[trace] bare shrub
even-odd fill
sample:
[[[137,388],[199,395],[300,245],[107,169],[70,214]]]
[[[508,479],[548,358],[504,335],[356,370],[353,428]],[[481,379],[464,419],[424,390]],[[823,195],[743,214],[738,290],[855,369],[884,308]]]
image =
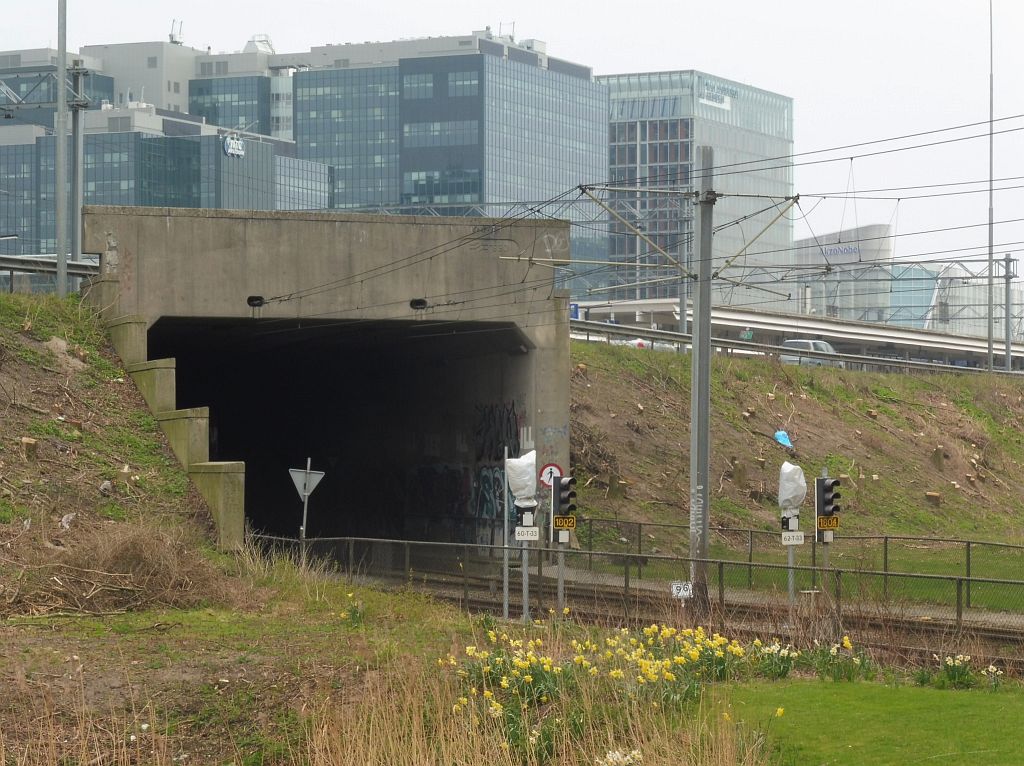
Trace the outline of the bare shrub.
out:
[[[183,529],[165,530],[146,523],[83,525],[56,545],[45,532],[40,531],[0,548],[0,573],[8,584],[0,594],[0,613],[40,615],[58,613],[105,614],[132,611],[154,606],[187,608],[206,603],[219,603],[228,599],[231,592],[227,577],[218,571],[201,553],[201,541]]]

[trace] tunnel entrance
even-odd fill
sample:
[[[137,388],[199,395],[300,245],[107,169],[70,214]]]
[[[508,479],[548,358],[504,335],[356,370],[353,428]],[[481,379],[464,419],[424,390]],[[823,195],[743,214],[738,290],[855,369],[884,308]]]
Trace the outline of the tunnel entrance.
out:
[[[162,318],[149,329],[149,358],[176,358],[177,408],[210,407],[210,460],[245,460],[245,518],[254,530],[287,537],[297,537],[303,508],[287,469],[305,467],[310,456],[313,469],[327,473],[309,501],[308,537],[350,536],[492,542],[502,488],[495,482],[505,443],[516,454],[527,403],[515,400],[509,380],[530,376],[532,342],[512,322],[369,321],[359,320]]]

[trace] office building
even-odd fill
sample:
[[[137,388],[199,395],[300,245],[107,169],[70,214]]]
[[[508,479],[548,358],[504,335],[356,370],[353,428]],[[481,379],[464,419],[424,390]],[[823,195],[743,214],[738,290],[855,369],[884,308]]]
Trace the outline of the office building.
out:
[[[295,156],[294,144],[261,136],[225,132],[187,114],[169,113],[147,104],[134,104],[123,108],[109,106],[84,112],[84,202],[93,204],[188,207],[222,209],[330,209],[333,169]],[[50,253],[55,250],[54,157],[55,151],[53,131],[29,125],[0,128],[0,211],[0,232],[16,235],[19,239],[0,241],[0,254]]]
[[[248,41],[241,52],[213,54],[210,50],[196,57],[194,74],[189,83],[189,113],[204,117],[207,122],[227,128],[239,129],[287,140],[292,140],[292,75],[298,66],[287,57],[278,56],[269,37],[265,35],[255,35]]]
[[[294,134],[300,157],[335,166],[335,205],[353,208],[377,206],[407,211],[501,215],[521,201],[544,201],[583,183],[598,181],[605,176],[607,94],[592,78],[590,69],[549,56],[542,42],[529,40],[518,43],[485,30],[468,36],[313,48],[310,61],[321,66],[295,73]]]
[[[958,261],[919,263],[897,260],[894,256],[894,233],[889,225],[868,225],[801,239],[794,242],[789,288],[799,297],[788,310],[800,313],[854,321],[873,322],[937,331],[955,335],[988,336],[988,265],[983,257],[967,258]],[[993,316],[994,335],[998,346],[1005,336],[1005,299],[1004,262],[999,258],[994,265]],[[1020,316],[1024,293],[1015,284],[1011,290],[1011,336],[1016,340],[1021,337]]]
[[[618,287],[610,291],[610,298],[646,299],[678,296],[680,268],[668,266],[664,251],[687,271],[692,271],[693,193],[699,186],[695,165],[695,147],[712,146],[716,170],[713,189],[725,195],[765,195],[760,198],[725,196],[715,203],[713,259],[716,268],[722,268],[721,279],[715,281],[715,302],[771,307],[779,298],[753,286],[764,281],[756,276],[761,267],[773,265],[791,245],[792,233],[788,218],[782,217],[751,244],[751,240],[774,217],[771,213],[755,214],[792,195],[793,107],[791,98],[701,72],[691,70],[599,76],[596,81],[608,89],[610,99],[608,173],[611,185],[629,190],[611,193],[612,204],[631,226],[613,220],[610,237],[611,258],[624,266],[602,275],[594,286]]]
[[[744,168],[721,176],[715,188],[727,193],[774,195],[778,200],[793,193],[789,162],[763,164],[764,159],[792,153],[792,102],[785,97],[695,71],[618,75],[594,78],[590,68],[549,55],[544,42],[496,34],[488,29],[465,35],[385,42],[329,44],[294,53],[277,53],[267,36],[253,36],[241,51],[223,53],[186,47],[173,33],[168,41],[84,46],[78,56],[102,86],[96,107],[108,102],[99,125],[88,119],[88,131],[140,134],[101,156],[128,157],[128,168],[107,168],[108,178],[87,179],[87,196],[105,194],[146,204],[183,204],[198,199],[201,206],[324,207],[403,213],[498,216],[542,213],[575,221],[571,251],[578,260],[606,260],[608,253],[626,269],[582,264],[571,271],[574,292],[613,285],[613,297],[661,297],[678,294],[678,273],[642,239],[592,203],[571,192],[580,184],[634,185],[638,192],[613,192],[611,202],[652,241],[685,265],[690,263],[693,208],[685,193],[694,190],[694,146],[713,145],[718,167]],[[741,254],[765,219],[745,217],[771,204],[768,200],[729,196],[715,206],[716,225],[738,220],[715,235],[716,263],[728,263],[716,301],[731,296],[764,304],[764,293],[747,294],[753,267],[772,261],[792,244],[788,219],[782,218]],[[53,205],[42,184],[42,210],[26,201],[12,207],[11,216],[39,221],[36,248],[51,241],[46,210]],[[252,149],[244,164],[202,148],[229,134],[238,133]],[[184,162],[181,185],[144,181],[151,168]],[[669,187],[679,195],[644,194],[640,188]],[[200,170],[209,176],[194,180],[193,161],[211,163]],[[19,151],[11,149],[7,163],[22,166]],[[246,178],[213,182],[210,178],[230,179],[245,166]],[[33,136],[41,148],[53,143]],[[761,161],[759,168],[740,164]]]

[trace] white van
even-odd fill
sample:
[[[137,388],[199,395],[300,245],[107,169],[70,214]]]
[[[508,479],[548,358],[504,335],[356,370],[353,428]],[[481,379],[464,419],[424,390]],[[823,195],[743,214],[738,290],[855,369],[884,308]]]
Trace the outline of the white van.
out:
[[[826,359],[815,356],[809,356],[803,352],[812,352],[828,354],[837,354],[834,348],[828,341],[809,339],[791,339],[783,341],[782,348],[791,350],[791,354],[784,352],[780,354],[780,361],[785,364],[792,364],[810,366],[827,366],[845,368],[845,364],[842,360]]]

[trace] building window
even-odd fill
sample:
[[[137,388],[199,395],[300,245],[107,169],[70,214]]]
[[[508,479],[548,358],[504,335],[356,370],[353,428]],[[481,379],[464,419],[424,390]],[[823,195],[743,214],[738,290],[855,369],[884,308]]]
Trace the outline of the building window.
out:
[[[433,97],[433,75],[428,73],[426,74],[413,74],[403,76],[403,87],[402,91],[404,99],[428,99]]]
[[[448,93],[449,97],[465,97],[478,95],[479,89],[479,74],[475,72],[450,72],[448,75]]]
[[[213,75],[213,62],[201,62],[200,65],[200,75]]]
[[[173,91],[176,95],[180,93],[180,83],[178,82],[174,82],[173,85]]]
[[[474,120],[462,121],[411,123],[403,124],[403,145],[408,148],[417,147],[440,146],[473,145],[478,143],[478,121]]]
[[[153,56],[147,58],[147,68],[157,68],[157,64],[158,58]]]
[[[228,74],[228,61],[219,61],[215,63],[215,74],[220,75],[224,75]]]

